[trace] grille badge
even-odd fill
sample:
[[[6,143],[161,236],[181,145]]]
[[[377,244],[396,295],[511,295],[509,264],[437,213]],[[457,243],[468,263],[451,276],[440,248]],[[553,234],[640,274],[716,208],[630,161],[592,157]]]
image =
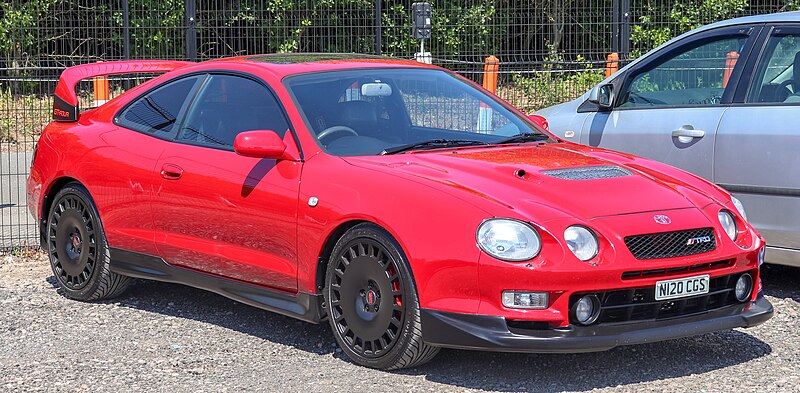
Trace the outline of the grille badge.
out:
[[[692,245],[706,243],[710,243],[711,241],[711,237],[709,236],[701,236],[699,237],[689,238],[686,244],[687,245]]]
[[[656,223],[664,225],[667,225],[671,223],[671,219],[668,216],[664,215],[654,215],[653,218]]]

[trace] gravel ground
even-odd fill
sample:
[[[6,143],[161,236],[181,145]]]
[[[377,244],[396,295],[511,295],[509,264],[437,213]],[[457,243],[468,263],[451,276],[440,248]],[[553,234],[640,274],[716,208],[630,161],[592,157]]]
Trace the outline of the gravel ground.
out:
[[[429,365],[397,372],[376,371],[353,365],[338,351],[327,325],[312,325],[233,302],[225,297],[179,285],[139,281],[123,296],[110,302],[82,303],[65,299],[58,291],[44,255],[35,253],[28,255],[0,255],[0,391],[146,391],[150,392],[195,391],[522,391],[551,392],[570,391],[671,392],[800,392],[800,270],[770,265],[764,269],[765,290],[777,313],[770,321],[758,327],[660,343],[618,348],[607,352],[573,355],[499,354],[450,350],[443,350]]]

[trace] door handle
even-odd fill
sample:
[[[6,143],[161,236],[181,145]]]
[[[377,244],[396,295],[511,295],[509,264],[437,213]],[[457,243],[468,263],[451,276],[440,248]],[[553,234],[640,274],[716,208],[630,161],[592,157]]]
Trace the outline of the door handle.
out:
[[[695,138],[701,138],[705,136],[705,131],[703,130],[694,129],[694,127],[690,125],[684,125],[677,129],[672,131],[672,137],[677,137],[681,143],[689,143]]]
[[[169,180],[177,180],[181,178],[183,172],[182,168],[176,165],[167,163],[163,165],[160,173],[162,178]]]

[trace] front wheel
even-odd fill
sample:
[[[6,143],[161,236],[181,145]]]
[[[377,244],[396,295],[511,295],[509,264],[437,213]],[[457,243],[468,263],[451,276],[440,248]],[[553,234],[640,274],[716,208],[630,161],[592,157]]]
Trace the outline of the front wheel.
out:
[[[355,362],[364,366],[382,369],[397,369],[416,366],[431,360],[440,350],[423,342],[417,293],[408,263],[399,245],[387,231],[374,224],[359,224],[345,233],[335,246],[328,264],[324,297],[332,331],[340,347]]]

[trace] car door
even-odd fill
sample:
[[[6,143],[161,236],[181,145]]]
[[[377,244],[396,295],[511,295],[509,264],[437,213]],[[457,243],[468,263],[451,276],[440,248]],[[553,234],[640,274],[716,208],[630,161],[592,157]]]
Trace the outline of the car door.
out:
[[[233,149],[234,139],[239,132],[254,130],[274,130],[287,141],[290,149],[296,149],[284,111],[272,91],[260,80],[248,76],[227,74],[211,74],[205,79],[188,111],[175,141],[166,148],[157,165],[162,179],[152,201],[156,226],[156,244],[160,254],[168,263],[216,275],[292,292],[297,290],[297,202],[302,163],[289,160],[259,159],[237,155]]]
[[[755,225],[765,237],[773,252],[795,250],[792,254],[795,262],[800,262],[800,201],[800,153],[800,53],[800,25],[778,25],[764,31],[766,38],[759,57],[749,63],[746,72],[749,78],[744,78],[737,91],[737,104],[724,113],[719,126],[714,159],[715,181],[741,199],[746,208],[749,221]]]
[[[734,27],[708,31],[692,36],[650,56],[615,79],[613,109],[609,111],[594,111],[584,122],[580,139],[581,143],[632,153],[666,163],[694,173],[708,179],[713,179],[712,165],[716,128],[733,94],[736,76],[740,73],[759,28],[753,27]]]
[[[188,105],[188,99],[199,84],[200,78],[195,76],[168,81],[130,102],[113,118],[116,126],[99,135],[104,143],[82,159],[82,163],[87,169],[87,176],[93,180],[93,196],[102,208],[101,212],[108,242],[111,247],[147,254],[155,254],[154,227],[151,211],[151,199],[159,180],[154,171],[162,151],[177,132],[176,120]]]

